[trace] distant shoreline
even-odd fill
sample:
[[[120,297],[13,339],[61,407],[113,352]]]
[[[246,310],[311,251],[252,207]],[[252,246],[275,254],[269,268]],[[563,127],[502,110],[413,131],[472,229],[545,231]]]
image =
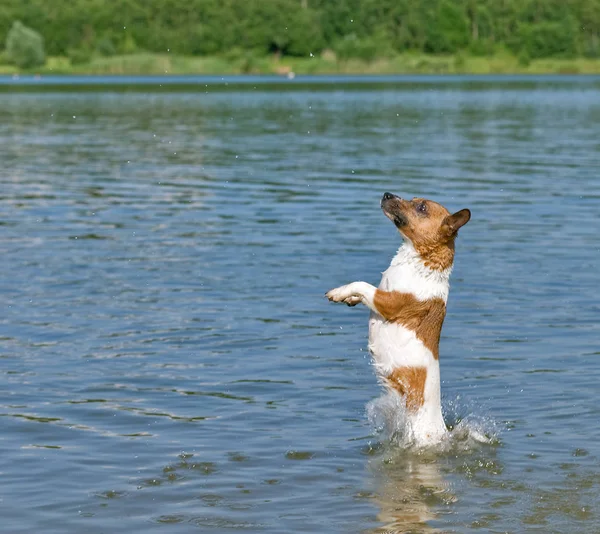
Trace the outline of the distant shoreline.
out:
[[[0,74],[0,93],[23,92],[60,92],[65,91],[88,92],[108,91],[123,92],[183,92],[205,93],[235,91],[313,91],[393,89],[397,90],[418,88],[426,89],[459,87],[463,90],[473,89],[482,90],[489,88],[519,89],[539,87],[564,87],[575,84],[580,87],[600,87],[600,75],[562,74],[363,74],[300,74],[291,78],[282,75],[264,74],[224,74],[214,75],[202,74],[164,75],[98,74]]]
[[[12,65],[0,64],[0,75],[22,74],[59,75],[64,74],[83,75],[212,75],[269,74],[292,78],[296,75],[317,74],[327,75],[344,74],[348,75],[421,74],[600,74],[600,59],[577,58],[569,59],[550,58],[534,60],[525,64],[517,58],[507,54],[491,56],[454,55],[438,56],[410,53],[368,61],[356,59],[343,60],[327,57],[317,57],[309,58],[243,55],[234,59],[217,56],[181,56],[169,54],[141,53],[108,57],[95,57],[84,63],[74,64],[66,57],[49,57],[44,66],[31,70],[22,70]]]

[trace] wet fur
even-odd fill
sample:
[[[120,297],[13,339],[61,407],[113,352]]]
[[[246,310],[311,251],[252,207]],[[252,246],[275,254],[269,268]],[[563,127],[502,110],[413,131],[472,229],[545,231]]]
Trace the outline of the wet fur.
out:
[[[378,289],[365,282],[356,282],[330,290],[326,296],[332,302],[343,302],[351,306],[362,303],[371,310],[369,325],[369,348],[378,377],[383,386],[401,396],[408,415],[413,441],[420,446],[434,444],[443,439],[447,431],[442,417],[439,363],[439,344],[449,290],[449,281],[455,253],[455,240],[458,230],[471,219],[469,210],[462,210],[451,215],[443,206],[432,201],[418,198],[410,202],[387,192],[380,203],[385,215],[395,224],[405,241],[384,273]]]

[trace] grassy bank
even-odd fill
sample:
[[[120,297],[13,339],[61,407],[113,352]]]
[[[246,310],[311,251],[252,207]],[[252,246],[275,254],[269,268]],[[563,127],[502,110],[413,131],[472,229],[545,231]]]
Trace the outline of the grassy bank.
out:
[[[237,57],[199,57],[141,53],[137,54],[93,58],[86,62],[73,64],[67,57],[50,57],[44,66],[35,70],[36,74],[73,74],[116,75],[171,74],[175,75],[194,74],[278,74],[285,75],[290,72],[297,74],[600,74],[600,59],[575,58],[571,59],[544,59],[524,62],[509,54],[482,57],[458,54],[453,56],[436,56],[410,53],[368,61],[357,59],[340,60],[333,55],[309,58],[279,58],[275,56],[259,57],[243,54]],[[27,73],[11,65],[0,65],[0,74],[14,74]]]

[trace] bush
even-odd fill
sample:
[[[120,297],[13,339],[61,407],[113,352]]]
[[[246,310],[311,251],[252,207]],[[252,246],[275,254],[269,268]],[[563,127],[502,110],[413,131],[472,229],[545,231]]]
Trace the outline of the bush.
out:
[[[531,62],[531,58],[527,50],[522,50],[518,55],[518,62],[521,67],[527,67],[529,66]]]
[[[99,54],[103,56],[108,57],[112,56],[116,54],[116,49],[114,44],[112,40],[108,37],[104,37],[98,41],[96,45],[96,49]]]
[[[454,68],[455,70],[460,72],[461,71],[465,68],[466,62],[466,58],[464,53],[460,52],[459,52],[455,55],[454,60]]]
[[[577,30],[572,20],[568,19],[561,22],[545,22],[533,24],[521,24],[519,31],[520,40],[518,49],[527,51],[531,58],[557,57],[574,57],[577,53]]]
[[[369,39],[358,39],[354,33],[346,36],[335,44],[334,50],[338,57],[343,60],[347,60],[351,58],[356,58],[368,61],[373,60],[377,54],[377,48],[376,43]]]
[[[19,67],[24,69],[31,68],[43,65],[45,61],[44,43],[41,35],[35,31],[25,26],[20,21],[15,21],[7,35],[5,52],[8,60]]]
[[[596,59],[600,57],[600,47],[597,38],[592,37],[588,42],[586,42],[583,48],[583,55],[588,58]]]
[[[340,59],[345,60],[352,58],[356,58],[369,62],[382,57],[392,57],[394,53],[390,46],[388,41],[382,35],[378,34],[372,37],[358,38],[355,34],[351,34],[338,41],[334,47],[334,52]]]
[[[133,36],[129,32],[125,37],[121,45],[120,50],[121,54],[135,54],[138,50],[137,44]]]
[[[318,17],[316,14],[306,9],[302,9],[297,15],[293,24],[289,26],[288,35],[289,41],[284,49],[285,54],[295,56],[309,56],[310,54],[317,55],[324,47],[324,40]]]
[[[257,68],[257,58],[251,53],[246,53],[241,59],[241,66],[240,64],[241,69],[244,74],[249,74],[254,73]]]
[[[440,3],[436,11],[428,22],[425,29],[426,35],[425,52],[436,54],[454,53],[466,47],[469,42],[469,22],[463,10],[455,3],[445,0]]]
[[[88,63],[92,60],[92,55],[90,51],[86,49],[70,49],[67,54],[70,61],[72,65],[78,65]]]
[[[472,41],[469,46],[468,49],[471,55],[478,56],[489,56],[494,54],[496,50],[495,49],[494,43],[489,40],[483,40],[479,39],[481,40]]]

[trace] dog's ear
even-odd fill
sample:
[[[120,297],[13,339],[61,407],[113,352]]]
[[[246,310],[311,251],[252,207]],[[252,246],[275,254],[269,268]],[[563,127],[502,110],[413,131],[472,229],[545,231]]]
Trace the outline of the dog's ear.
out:
[[[471,217],[471,213],[469,209],[463,209],[455,213],[446,217],[443,221],[441,227],[444,232],[449,236],[455,235],[461,227],[465,225],[469,221]]]

